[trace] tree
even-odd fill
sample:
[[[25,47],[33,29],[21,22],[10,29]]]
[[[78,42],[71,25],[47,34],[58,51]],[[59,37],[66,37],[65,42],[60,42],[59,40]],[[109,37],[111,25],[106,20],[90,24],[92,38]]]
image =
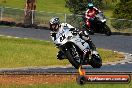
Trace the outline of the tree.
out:
[[[5,3],[8,1],[4,0],[1,2]]]
[[[101,7],[102,6],[101,2],[102,4],[102,0],[65,0],[66,2],[66,7],[68,7],[70,11],[71,12],[75,14],[79,14],[84,12],[82,11],[86,11],[87,5],[89,2],[93,2],[96,7]]]
[[[120,0],[122,4],[123,3],[130,1],[131,0]]]
[[[123,19],[121,18],[126,19],[132,19],[132,1],[131,0],[127,0],[127,2],[124,2],[124,1],[117,4],[113,12],[113,17]]]
[[[98,8],[103,8],[103,4],[102,0],[93,0],[94,5]]]
[[[132,21],[132,0],[121,0],[121,2],[117,4],[113,12],[113,16],[114,18],[123,19],[131,19]],[[123,21],[114,20],[112,23],[113,27],[115,27],[117,29],[131,27],[132,25],[132,23],[131,22],[127,20]]]

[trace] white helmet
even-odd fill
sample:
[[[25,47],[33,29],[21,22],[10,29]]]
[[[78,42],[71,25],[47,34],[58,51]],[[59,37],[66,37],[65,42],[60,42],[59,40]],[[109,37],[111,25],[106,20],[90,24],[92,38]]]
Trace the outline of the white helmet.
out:
[[[59,17],[55,17],[51,19],[50,22],[51,26],[53,24],[60,24],[60,22]]]

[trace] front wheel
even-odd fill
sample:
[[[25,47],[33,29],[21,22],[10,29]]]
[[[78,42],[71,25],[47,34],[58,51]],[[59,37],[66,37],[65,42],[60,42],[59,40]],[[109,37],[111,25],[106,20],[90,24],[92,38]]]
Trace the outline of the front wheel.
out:
[[[112,34],[110,29],[105,23],[104,28],[104,33],[108,36],[110,36]]]
[[[66,52],[66,55],[70,63],[77,69],[80,67],[82,61],[79,51],[80,51],[78,47],[73,44],[70,44]]]
[[[77,69],[79,68],[80,65],[80,63],[73,59],[77,59],[77,58],[74,58],[69,51],[67,51],[67,57],[70,63]],[[79,59],[79,58],[78,59]]]

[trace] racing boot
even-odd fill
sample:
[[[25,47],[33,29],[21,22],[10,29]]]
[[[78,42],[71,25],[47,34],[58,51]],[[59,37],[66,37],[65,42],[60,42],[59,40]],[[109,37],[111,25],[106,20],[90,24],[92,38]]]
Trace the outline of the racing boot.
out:
[[[61,51],[59,51],[57,55],[57,59],[62,60],[66,58],[63,52]]]

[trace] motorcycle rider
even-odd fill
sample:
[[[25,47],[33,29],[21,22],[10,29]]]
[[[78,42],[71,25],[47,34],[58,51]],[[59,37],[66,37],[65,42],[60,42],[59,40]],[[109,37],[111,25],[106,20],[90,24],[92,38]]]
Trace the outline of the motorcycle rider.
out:
[[[93,22],[96,15],[97,14],[102,11],[100,11],[100,10],[95,7],[94,7],[93,3],[88,3],[87,8],[88,6],[87,12],[86,10],[85,15],[86,21],[85,21],[88,27],[88,28],[92,29],[93,28],[91,23]]]
[[[56,34],[60,31],[64,29],[64,27],[75,28],[69,24],[65,25],[65,23],[60,23],[60,21],[58,17],[55,17],[51,19],[49,23],[51,32],[50,31],[51,37],[55,42],[56,38]],[[88,43],[92,52],[91,54],[95,54],[95,55],[99,53],[96,51],[96,47],[95,46],[92,42],[86,30],[85,29],[81,29],[80,31],[79,29],[79,33],[80,37]],[[65,58],[65,56],[63,52],[64,51],[59,51],[57,55],[57,59],[61,60]]]

